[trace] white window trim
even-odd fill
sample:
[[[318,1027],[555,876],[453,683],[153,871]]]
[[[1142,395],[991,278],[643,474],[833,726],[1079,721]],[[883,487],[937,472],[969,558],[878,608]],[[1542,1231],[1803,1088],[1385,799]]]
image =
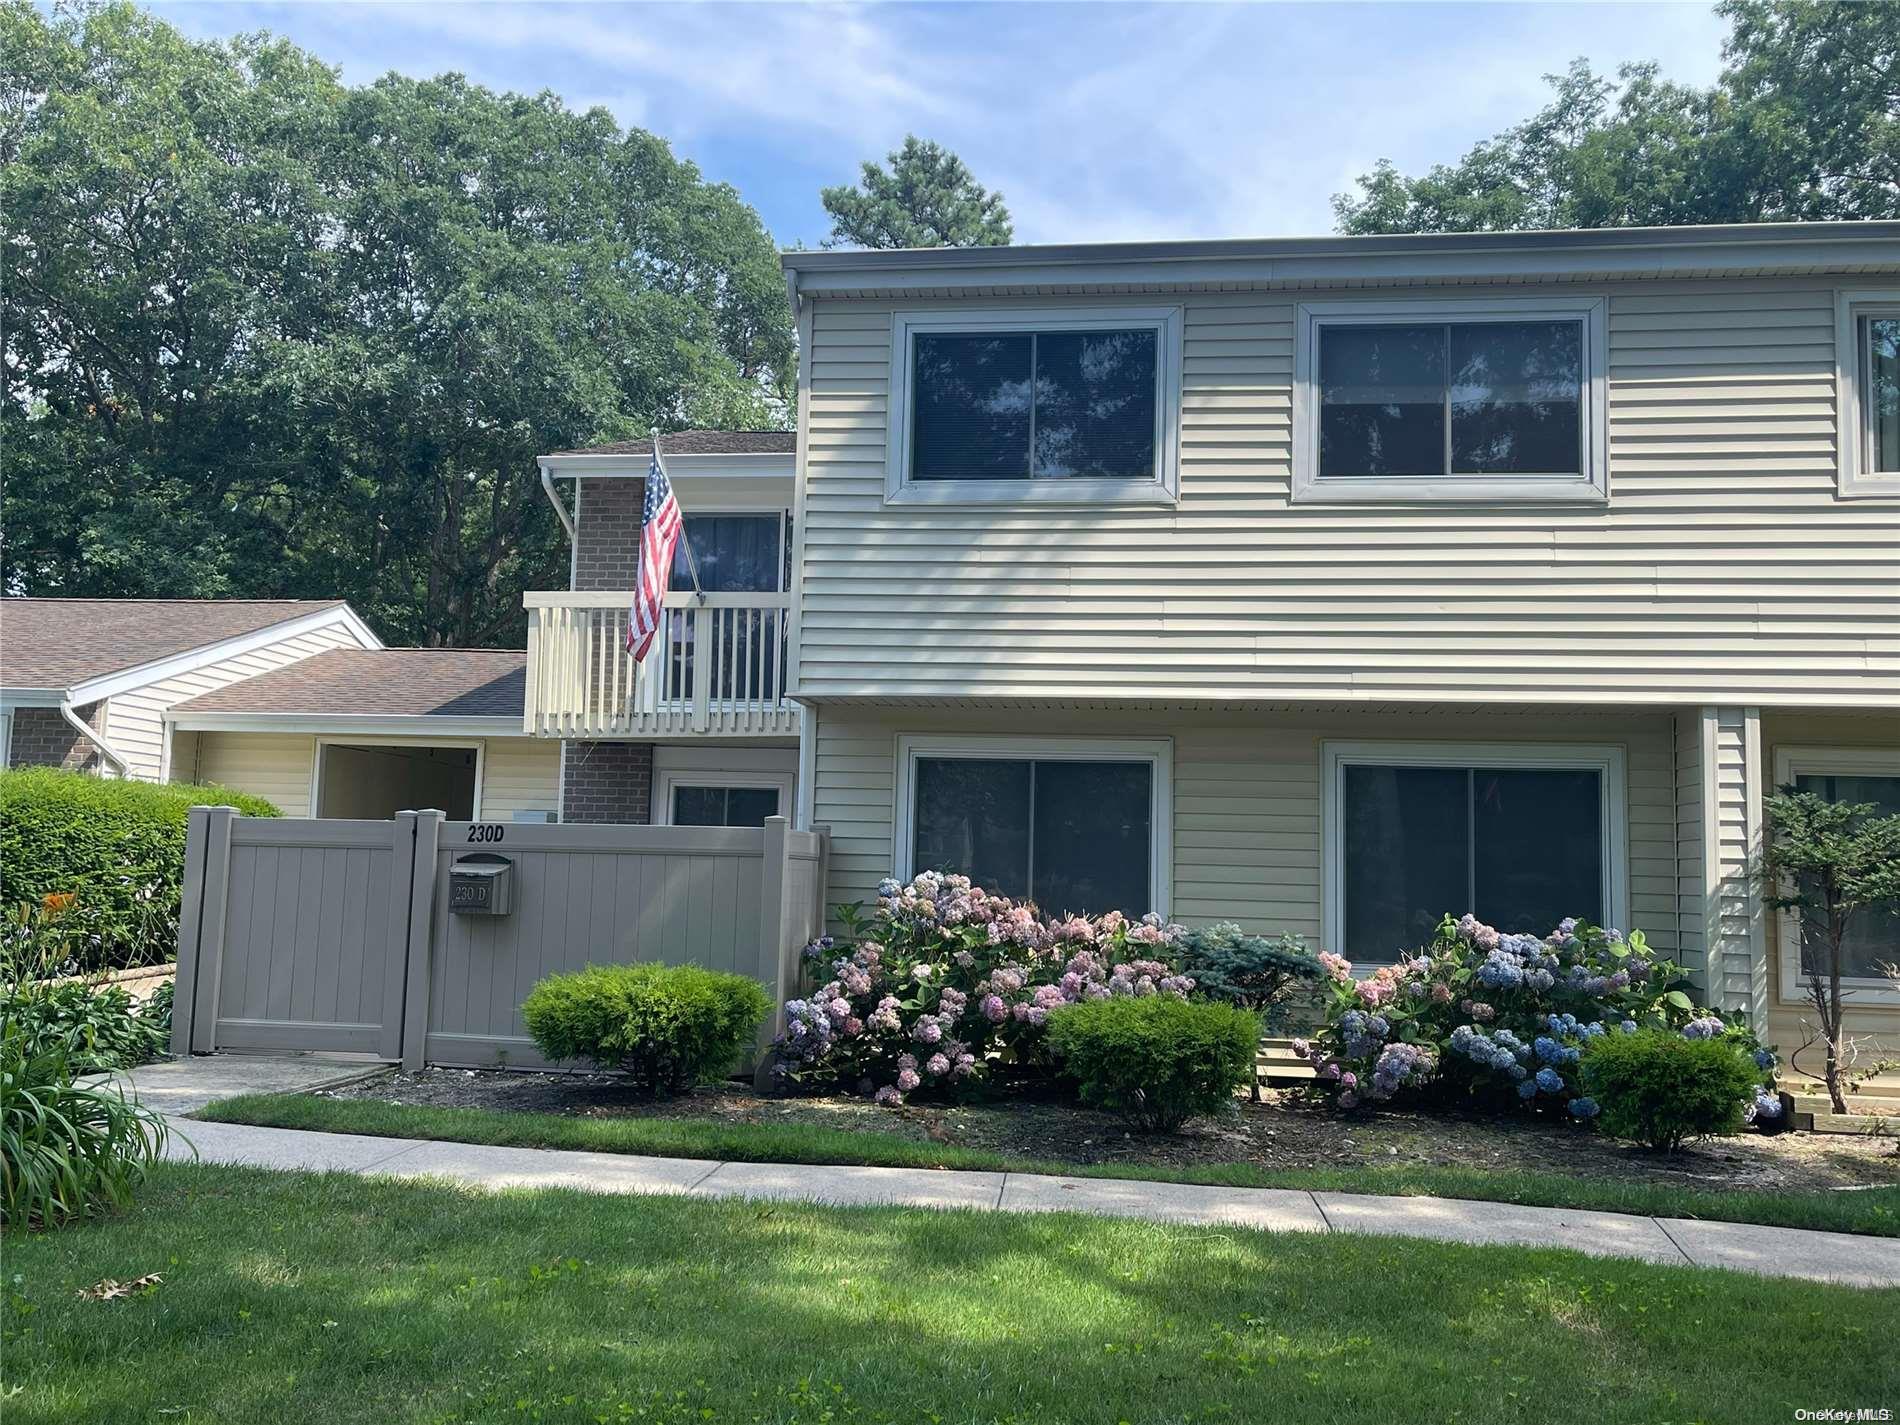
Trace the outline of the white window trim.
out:
[[[485,740],[444,738],[356,736],[320,736],[315,739],[308,804],[312,818],[322,819],[320,797],[325,749],[330,746],[387,746],[418,750],[436,748],[472,749],[475,753],[474,780],[469,821],[482,820],[482,802],[486,767]]]
[[[1546,501],[1601,503],[1609,499],[1607,404],[1607,299],[1600,297],[1440,300],[1372,299],[1300,303],[1297,310],[1293,395],[1294,438],[1292,500],[1318,504],[1465,501],[1508,503]],[[1581,470],[1576,474],[1521,476],[1390,477],[1320,477],[1318,363],[1320,330],[1333,326],[1447,322],[1552,321],[1579,321],[1582,337]]]
[[[1345,923],[1343,772],[1350,765],[1518,769],[1587,769],[1601,772],[1605,912],[1611,925],[1629,928],[1629,892],[1626,754],[1622,746],[1537,743],[1395,742],[1326,741],[1322,743],[1322,944],[1328,948],[1343,946]],[[1393,947],[1395,955],[1408,947]]]
[[[906,883],[913,875],[915,771],[919,758],[946,758],[1146,762],[1151,770],[1151,875],[1154,911],[1166,920],[1172,903],[1173,838],[1172,781],[1172,739],[1128,739],[1021,737],[1002,735],[900,735],[897,739],[893,863],[895,876]]]
[[[1775,752],[1775,785],[1778,789],[1803,774],[1900,776],[1900,749],[1870,747],[1816,746],[1779,746]],[[1800,964],[1800,936],[1797,913],[1792,910],[1777,911],[1777,949],[1780,998],[1786,1003],[1806,1003]],[[1855,1005],[1900,1006],[1900,996],[1883,977],[1843,977],[1842,983]]]
[[[0,770],[10,767],[10,750],[13,721],[13,709],[0,709]],[[169,741],[166,749],[169,754]]]
[[[1841,498],[1862,498],[1900,495],[1900,471],[1880,472],[1872,470],[1867,445],[1867,417],[1861,386],[1864,352],[1859,339],[1858,325],[1862,318],[1877,315],[1900,315],[1900,290],[1836,290],[1836,366],[1839,463],[1837,489]]]
[[[886,467],[886,504],[1021,504],[1174,503],[1178,497],[1180,412],[1183,356],[1183,315],[1180,306],[1142,307],[1077,306],[1048,308],[901,310],[893,314],[889,382],[889,428]],[[1116,329],[1147,328],[1157,331],[1156,471],[1151,478],[1128,480],[1087,479],[912,481],[909,477],[913,404],[910,389],[912,337],[917,333]]]
[[[663,769],[655,768],[653,819],[655,825],[673,825],[674,792],[680,788],[697,787],[723,789],[772,790],[778,795],[778,815],[791,818],[795,780],[791,774],[759,771],[704,771],[687,768]]]

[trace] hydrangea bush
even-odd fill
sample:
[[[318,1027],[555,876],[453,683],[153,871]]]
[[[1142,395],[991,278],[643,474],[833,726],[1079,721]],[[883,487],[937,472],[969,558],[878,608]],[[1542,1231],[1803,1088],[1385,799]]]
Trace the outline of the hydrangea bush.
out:
[[[1582,1089],[1579,1065],[1585,1048],[1597,1037],[1655,1028],[1695,1039],[1726,1038],[1748,1053],[1762,1077],[1749,1119],[1777,1117],[1781,1102],[1773,1092],[1775,1058],[1748,1029],[1694,1006],[1682,967],[1654,953],[1643,938],[1567,920],[1548,936],[1505,934],[1469,915],[1445,918],[1428,948],[1360,978],[1343,957],[1321,952],[1327,975],[1324,1029],[1310,1040],[1295,1040],[1295,1048],[1316,1068],[1318,1088],[1342,1109],[1422,1093],[1461,1093],[1593,1119],[1599,1107]]]
[[[990,894],[960,875],[924,872],[907,884],[884,880],[871,919],[848,912],[845,938],[816,940],[805,952],[815,972],[829,977],[810,995],[786,1002],[786,1027],[775,1047],[779,1075],[796,1083],[872,1093],[883,1103],[899,1103],[914,1090],[969,1090],[1004,1066],[1042,1073],[1053,1068],[1045,1044],[1048,1015],[1061,1006],[1121,996],[1187,997],[1195,982],[1177,969],[1183,929],[1151,915],[1135,921],[1115,911],[1096,917],[1043,918],[1033,905]]]

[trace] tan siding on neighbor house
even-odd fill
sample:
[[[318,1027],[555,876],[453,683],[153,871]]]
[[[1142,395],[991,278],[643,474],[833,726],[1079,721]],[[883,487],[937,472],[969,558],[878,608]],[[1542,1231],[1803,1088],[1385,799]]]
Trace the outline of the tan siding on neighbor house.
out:
[[[315,737],[308,735],[249,732],[201,732],[198,737],[197,780],[218,783],[267,798],[289,817],[311,816],[310,796],[314,769]]]
[[[130,775],[145,780],[159,780],[163,774],[163,712],[181,702],[330,649],[362,647],[347,627],[338,625],[292,636],[183,674],[116,695],[109,700],[105,735],[127,760]],[[185,780],[185,773],[174,771],[172,780]]]
[[[1673,723],[1669,713],[1518,715],[1483,712],[1376,714],[1352,708],[1252,715],[1176,712],[1143,715],[1078,711],[848,710],[833,706],[817,712],[814,824],[830,826],[832,842],[828,903],[871,901],[878,881],[893,872],[897,736],[901,733],[955,732],[1029,736],[1172,737],[1173,745],[1172,915],[1186,924],[1233,919],[1252,929],[1320,937],[1322,907],[1321,742],[1329,738],[1424,741],[1609,743],[1625,748],[1629,823],[1629,873],[1632,920],[1667,954],[1677,952],[1677,866]]]
[[[1841,502],[1835,496],[1832,286],[1817,280],[1649,284],[1580,289],[1609,295],[1610,506],[1367,506],[1290,504],[1295,299],[1281,293],[1119,295],[1102,302],[1179,301],[1185,311],[1180,500],[1176,507],[886,506],[884,499],[892,302],[820,301],[815,305],[804,472],[799,688],[813,697],[1139,694],[1159,697],[1788,703],[1900,703],[1900,499]],[[1418,298],[1536,294],[1536,288],[1415,289]],[[1088,303],[1038,297],[1035,308]]]
[[[558,811],[561,743],[551,739],[538,740],[525,738],[491,738],[486,741],[483,758],[482,817],[489,820],[507,820],[517,811],[543,811],[551,813]]]

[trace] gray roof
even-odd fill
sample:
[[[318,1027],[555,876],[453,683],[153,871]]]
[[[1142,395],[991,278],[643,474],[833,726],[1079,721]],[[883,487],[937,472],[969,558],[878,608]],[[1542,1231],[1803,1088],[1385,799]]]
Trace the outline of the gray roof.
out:
[[[660,438],[662,455],[793,454],[796,448],[796,434],[792,431],[726,431],[691,430],[662,434]],[[647,454],[651,449],[651,438],[643,437],[552,453],[566,455]]]
[[[394,648],[388,650],[329,650],[177,704],[174,713],[237,713],[318,716],[434,716],[522,718],[524,710],[526,652],[517,650]]]
[[[12,688],[67,689],[94,679],[221,642],[343,604],[342,600],[189,600],[0,598],[0,685]]]

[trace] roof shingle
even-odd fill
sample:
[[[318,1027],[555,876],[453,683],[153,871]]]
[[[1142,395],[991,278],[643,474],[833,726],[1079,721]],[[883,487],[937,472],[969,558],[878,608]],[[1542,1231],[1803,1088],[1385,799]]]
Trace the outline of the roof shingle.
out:
[[[343,606],[342,600],[189,600],[0,598],[0,685],[12,688],[68,688],[99,677],[208,646],[322,610]]]
[[[794,454],[796,449],[796,434],[792,431],[729,431],[689,430],[662,434],[660,440],[662,455],[771,454]],[[641,438],[555,452],[561,455],[647,454],[651,449],[651,438]]]
[[[195,697],[176,706],[176,713],[244,713],[300,715],[523,717],[526,652],[515,650],[396,648],[377,650],[332,650]]]

